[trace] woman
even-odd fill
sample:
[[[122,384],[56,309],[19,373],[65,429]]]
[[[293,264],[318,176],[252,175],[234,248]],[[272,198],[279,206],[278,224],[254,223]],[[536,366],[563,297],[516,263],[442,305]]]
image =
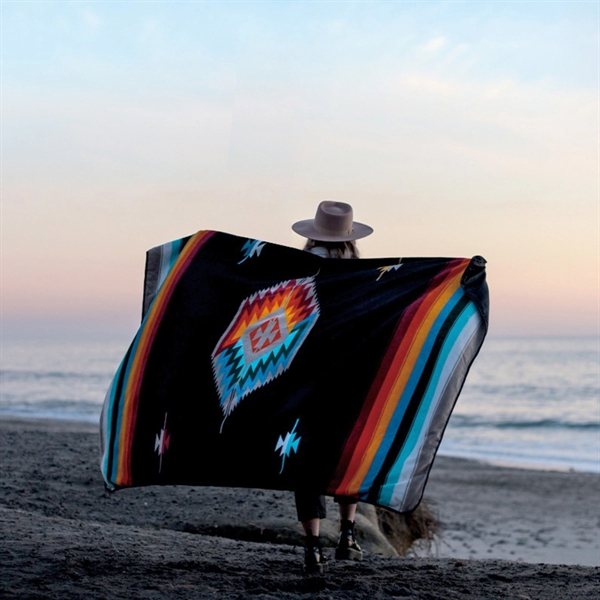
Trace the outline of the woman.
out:
[[[301,236],[308,238],[304,249],[323,258],[359,258],[359,253],[356,244],[356,240],[370,235],[373,231],[371,227],[353,221],[353,210],[349,204],[332,201],[323,201],[318,206],[315,218],[297,222],[292,225],[292,229]],[[305,533],[305,571],[309,573],[318,573],[323,571],[326,560],[323,556],[319,538],[320,520],[326,517],[325,497],[314,490],[300,489],[295,492],[297,514]],[[356,541],[354,531],[354,522],[357,505],[356,499],[344,497],[336,497],[341,521],[339,540],[335,555],[338,560],[361,560],[363,555],[360,547]]]

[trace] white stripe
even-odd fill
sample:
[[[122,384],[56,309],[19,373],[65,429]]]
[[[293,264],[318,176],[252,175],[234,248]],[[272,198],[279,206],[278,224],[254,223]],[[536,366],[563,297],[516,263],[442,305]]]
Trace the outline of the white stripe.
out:
[[[394,487],[390,503],[391,507],[401,507],[406,493],[410,486],[410,482],[417,464],[419,455],[429,432],[430,425],[434,415],[438,409],[439,402],[452,373],[461,359],[469,340],[481,324],[481,318],[478,311],[473,314],[456,340],[448,356],[440,377],[419,437],[412,452],[407,458],[402,469],[398,482]]]
[[[156,294],[160,288],[162,284],[166,278],[171,268],[171,257],[172,253],[173,243],[168,243],[161,246],[161,258],[158,281],[157,286],[155,293]]]

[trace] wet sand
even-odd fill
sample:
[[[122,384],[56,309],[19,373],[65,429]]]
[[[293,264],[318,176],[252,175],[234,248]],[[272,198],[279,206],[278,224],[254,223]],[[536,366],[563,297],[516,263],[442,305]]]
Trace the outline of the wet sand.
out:
[[[335,598],[520,598],[524,599],[597,598],[600,592],[599,551],[600,475],[514,469],[438,456],[425,494],[442,521],[441,537],[431,549],[418,548],[407,558],[369,552],[362,563],[331,562],[324,577],[306,577],[301,574],[302,551],[290,493],[213,488],[155,487],[105,492],[98,467],[97,430],[91,425],[65,422],[5,419],[0,422],[0,456],[2,472],[0,499],[1,545],[0,596],[7,598]]]

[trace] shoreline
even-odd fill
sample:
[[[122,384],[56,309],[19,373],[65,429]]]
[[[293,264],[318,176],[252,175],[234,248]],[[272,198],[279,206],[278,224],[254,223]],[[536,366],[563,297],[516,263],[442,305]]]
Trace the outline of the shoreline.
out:
[[[572,467],[553,465],[547,465],[524,462],[517,462],[501,459],[487,458],[464,454],[455,454],[447,453],[442,450],[437,456],[477,462],[497,467],[547,472],[561,472],[586,473],[600,475],[600,465],[598,471],[578,469]],[[22,422],[39,422],[43,423],[47,422],[59,424],[63,423],[67,423],[84,426],[89,426],[96,431],[98,431],[99,425],[99,415],[97,420],[85,420],[66,417],[62,418],[58,418],[54,416],[36,416],[20,415],[0,412],[0,421],[4,420]]]
[[[600,476],[594,474],[520,469],[492,466],[478,461],[437,456],[424,496],[441,521],[441,537],[431,550],[417,547],[407,558],[369,553],[361,564],[332,560],[326,577],[308,578],[301,575],[302,550],[298,542],[281,532],[299,536],[291,493],[227,488],[193,488],[182,486],[131,488],[114,493],[105,492],[99,470],[97,426],[83,422],[4,418],[0,420],[0,447],[2,470],[0,511],[3,571],[0,575],[0,595],[9,598],[119,597],[226,598],[365,598],[397,596],[409,598],[519,598],[552,599],[560,585],[562,599],[595,598],[600,584],[600,546],[597,509],[600,498]]]
[[[532,471],[552,472],[593,474],[600,475],[600,469],[596,471],[587,470],[564,466],[552,465],[545,465],[533,463],[521,462],[514,462],[509,460],[489,458],[485,458],[464,454],[453,454],[442,452],[438,452],[437,456],[441,456],[445,457],[478,462],[492,466],[513,469],[518,469]]]

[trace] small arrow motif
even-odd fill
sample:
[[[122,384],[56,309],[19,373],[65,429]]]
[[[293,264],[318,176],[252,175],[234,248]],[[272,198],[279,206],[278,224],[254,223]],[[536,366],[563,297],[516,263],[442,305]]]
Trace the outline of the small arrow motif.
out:
[[[163,456],[169,447],[170,441],[170,434],[166,428],[167,418],[167,413],[165,413],[164,424],[159,434],[157,434],[155,442],[154,451],[158,453],[159,457],[159,473],[161,473]]]
[[[291,452],[297,452],[297,450],[301,437],[296,437],[296,429],[300,420],[297,419],[291,432],[288,432],[283,439],[280,435],[275,450],[275,451],[279,450],[282,458],[282,466],[280,471],[280,475],[283,471],[286,457],[290,456]]]
[[[395,264],[397,265],[393,265],[381,267],[377,268],[380,272],[380,274],[376,280],[377,281],[386,273],[390,271],[399,269],[402,265],[403,264]]]
[[[242,260],[238,262],[239,265],[248,259],[254,256],[259,256],[262,250],[266,243],[258,240],[248,240],[244,245],[242,249],[244,256]]]

